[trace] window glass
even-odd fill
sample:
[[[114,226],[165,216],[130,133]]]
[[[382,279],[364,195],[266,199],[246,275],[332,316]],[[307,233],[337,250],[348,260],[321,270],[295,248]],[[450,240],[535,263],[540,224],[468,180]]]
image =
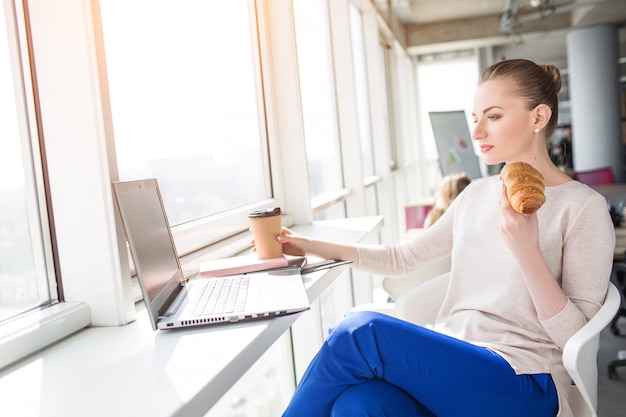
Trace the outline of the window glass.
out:
[[[298,65],[302,104],[311,196],[315,198],[323,194],[343,187],[335,96],[328,19],[328,12],[326,2],[321,0],[294,0],[294,15],[297,47]]]
[[[203,417],[246,417],[279,416],[287,406],[293,393],[295,376],[292,355],[292,342],[289,332],[286,333],[272,345],[221,398]]]
[[[363,25],[363,17],[360,11],[352,4],[350,4],[350,23],[354,71],[359,129],[364,176],[375,175],[373,148],[373,141],[370,120],[370,109],[368,84]]]
[[[336,326],[343,318],[345,314],[350,308],[354,306],[354,300],[352,290],[351,274],[349,270],[346,270],[335,280],[331,286],[321,294],[319,299],[321,324],[322,328],[322,340],[325,339],[332,327]]]
[[[423,110],[420,119],[428,122],[422,124],[421,137],[425,139],[423,142],[426,149],[426,156],[436,158],[438,154],[428,113],[435,111],[445,111],[464,110],[469,124],[471,120],[473,97],[479,76],[477,60],[476,56],[463,56],[453,59],[435,59],[431,61],[423,60],[419,62],[417,66],[418,92],[419,108]]]
[[[333,219],[337,219],[346,218],[346,204],[344,200],[340,202],[332,205],[328,207],[324,207],[324,208],[314,213],[314,220],[317,221]]]
[[[248,205],[272,197],[260,76],[257,33],[254,14],[254,3],[248,0],[233,0],[218,2],[202,0],[100,0],[119,180],[156,177],[159,182],[170,224],[174,226]]]
[[[7,22],[13,21],[13,16],[5,16],[6,9],[0,6],[0,92],[0,159],[0,321],[4,320],[38,306],[50,303],[56,299],[56,292],[51,293],[48,278],[48,269],[46,261],[51,262],[50,253],[46,258],[46,250],[50,249],[49,239],[45,245],[41,227],[47,227],[47,222],[39,214],[31,150],[37,147],[36,143],[30,144],[30,138],[25,136],[27,129],[19,128],[28,124],[24,104],[24,97],[14,93],[24,91],[20,75],[11,70],[20,66],[15,64],[19,59],[13,54],[17,43],[7,37],[8,33],[15,34],[13,27],[7,27]]]
[[[419,119],[423,122],[419,125],[421,141],[420,146],[424,166],[422,177],[428,195],[433,195],[438,188],[441,181],[441,166],[434,136],[428,112],[464,110],[471,131],[471,120],[473,97],[479,76],[478,59],[472,54],[460,53],[455,57],[424,56],[420,58],[416,68],[418,97]],[[478,146],[474,142],[472,146]],[[479,156],[481,152],[476,152]]]
[[[369,186],[365,189],[366,211],[368,216],[374,216],[379,214],[378,199],[378,192],[377,188],[375,184]]]
[[[390,78],[388,72],[388,56],[389,56],[387,48],[384,44],[380,43],[379,45],[378,64],[379,76],[384,82],[383,88],[381,94],[384,99],[382,109],[385,126],[384,132],[390,159],[389,163],[391,169],[396,169],[396,153],[394,144],[395,140],[391,118],[392,111],[391,104],[392,104],[390,94],[391,89],[390,82]]]
[[[419,150],[419,144],[415,137],[414,133],[417,129],[416,106],[416,89],[415,85],[416,77],[413,76],[414,66],[412,60],[399,45],[394,44],[394,52],[395,66],[397,70],[393,75],[397,86],[402,86],[393,91],[398,94],[399,102],[403,104],[393,109],[399,120],[398,127],[398,131],[399,145],[402,151],[398,156],[398,162],[401,167],[414,166],[418,160]],[[409,175],[407,179],[412,180],[415,176]]]

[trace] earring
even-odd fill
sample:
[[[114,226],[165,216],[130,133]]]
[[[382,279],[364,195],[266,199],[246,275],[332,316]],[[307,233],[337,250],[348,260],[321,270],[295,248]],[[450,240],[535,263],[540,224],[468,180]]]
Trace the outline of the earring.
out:
[[[535,128],[534,131],[535,135],[537,133],[539,133],[540,129],[539,128]]]

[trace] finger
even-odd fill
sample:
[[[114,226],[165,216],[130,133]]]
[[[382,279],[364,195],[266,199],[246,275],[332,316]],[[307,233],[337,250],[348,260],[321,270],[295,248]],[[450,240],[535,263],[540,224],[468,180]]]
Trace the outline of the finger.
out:
[[[292,236],[296,234],[291,230],[285,227],[282,227],[281,234],[287,236]]]
[[[506,188],[503,184],[502,186],[498,197],[498,200],[499,204],[502,209],[506,210],[511,207],[506,192]]]
[[[511,216],[518,215],[523,215],[515,210],[512,206],[508,198],[506,188],[503,184],[500,194],[499,199],[499,204],[503,211],[507,213]]]

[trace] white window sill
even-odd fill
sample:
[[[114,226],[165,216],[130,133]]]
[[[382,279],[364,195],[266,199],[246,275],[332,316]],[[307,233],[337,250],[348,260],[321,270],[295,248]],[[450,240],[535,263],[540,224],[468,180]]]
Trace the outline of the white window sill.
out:
[[[69,417],[91,415],[105,416],[132,415],[171,416],[175,415],[204,416],[237,381],[289,328],[303,313],[249,323],[234,323],[228,326],[153,332],[144,310],[137,315],[137,320],[125,326],[113,327],[91,327],[5,369],[0,371],[0,415],[23,415],[44,417],[61,415]],[[382,224],[382,217],[317,222],[313,225],[296,226],[295,231],[313,237],[330,239],[351,243],[361,242],[378,233]],[[313,303],[348,266],[344,266],[315,272],[304,279],[309,298]],[[101,381],[96,390],[88,381]],[[0,356],[4,358],[4,351],[0,351]]]
[[[37,351],[58,341],[75,332],[88,326],[91,322],[90,310],[87,304],[78,302],[62,302],[24,315],[0,326],[0,370],[5,367]]]

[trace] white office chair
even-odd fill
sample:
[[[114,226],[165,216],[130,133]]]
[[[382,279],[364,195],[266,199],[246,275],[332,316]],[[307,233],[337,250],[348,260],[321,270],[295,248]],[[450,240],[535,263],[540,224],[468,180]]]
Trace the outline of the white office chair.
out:
[[[396,305],[396,301],[402,296],[408,293],[414,288],[422,285],[434,278],[446,273],[451,269],[451,257],[448,255],[424,266],[407,275],[399,277],[385,277],[382,281],[382,286],[388,295],[391,301],[384,303],[365,303],[354,306],[350,311],[375,311],[398,317]]]
[[[599,344],[600,333],[612,320],[621,305],[621,297],[618,290],[612,282],[610,282],[605,300],[600,310],[590,319],[588,323],[570,338],[563,349],[563,363],[577,389],[573,389],[570,398],[570,405],[576,417],[597,417],[598,387],[597,355]]]
[[[597,356],[600,332],[611,322],[620,305],[620,297],[618,289],[610,282],[604,303],[601,308],[591,320],[570,338],[563,349],[563,363],[575,386],[570,396],[570,406],[576,417],[597,417]],[[420,325],[432,324],[442,303],[446,293],[449,279],[449,272],[429,280],[398,297],[394,307],[394,303],[382,304],[367,304],[356,306],[353,310],[362,310],[377,311],[398,317]]]
[[[449,255],[428,264],[406,276],[398,277],[385,277],[382,281],[382,288],[390,295],[391,299],[396,300],[403,294],[433,278],[450,271],[451,265],[451,256]]]

